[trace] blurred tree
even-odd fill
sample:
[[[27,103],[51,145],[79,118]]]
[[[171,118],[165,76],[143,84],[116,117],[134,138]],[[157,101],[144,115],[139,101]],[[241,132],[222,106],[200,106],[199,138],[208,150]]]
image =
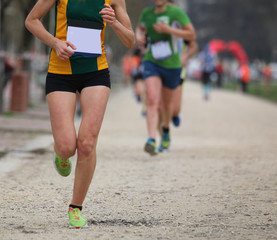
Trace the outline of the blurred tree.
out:
[[[201,48],[210,40],[216,38],[222,39],[227,41],[236,40],[240,42],[245,48],[250,60],[259,59],[263,59],[268,61],[277,60],[277,35],[276,31],[277,13],[277,0],[231,0],[195,0],[191,1],[185,0],[175,0],[179,5],[187,11],[197,31],[197,40]],[[40,52],[48,53],[49,48],[34,38],[24,27],[24,21],[27,15],[37,0],[0,0],[0,50],[3,50],[16,53],[20,53],[34,49]],[[153,0],[126,0],[127,8],[134,31],[143,8],[153,5]],[[106,44],[110,45],[113,52],[113,61],[119,64],[122,57],[127,50],[108,26],[106,37]],[[42,19],[46,28],[53,32],[54,24],[54,10]],[[1,94],[2,92],[0,87],[0,112],[1,110]],[[0,77],[3,64],[0,63]]]
[[[236,40],[240,42],[244,47],[249,56],[250,60],[259,59],[263,59],[268,61],[277,60],[277,36],[275,28],[276,28],[277,16],[277,0],[266,0],[262,1],[258,0],[231,0],[195,0],[188,2],[188,13],[192,20],[197,31],[199,44],[201,48],[210,40],[214,38],[222,39],[227,41]]]
[[[17,0],[1,0],[0,9],[0,49],[2,53],[0,57],[0,113],[4,112],[3,111],[3,90],[5,79],[4,68],[6,57],[12,55],[16,58],[17,54],[30,49],[30,44],[33,39],[25,30],[24,23],[26,17],[31,8],[36,2],[35,0],[23,0],[25,1]]]
[[[26,33],[24,25],[25,18],[32,7],[36,2],[35,0],[26,0],[22,1],[18,0],[1,0],[1,27],[0,25],[1,33],[1,44],[0,49],[5,49],[6,51],[13,52],[17,53],[25,50],[29,45],[24,44],[31,38],[26,37]]]
[[[179,5],[186,9],[196,28],[198,35],[198,41],[200,46],[204,46],[210,39],[219,38],[226,40],[238,40],[245,48],[251,59],[260,58],[270,60],[274,58],[277,59],[277,37],[275,24],[277,21],[277,0],[266,0],[262,1],[258,0],[235,0],[231,1],[225,0],[195,0],[191,1],[183,0],[175,0]],[[35,41],[31,34],[26,31],[24,25],[24,20],[31,8],[38,1],[34,0],[1,0],[0,19],[0,28],[1,32],[0,37],[0,49],[19,52],[26,50],[30,50]],[[153,5],[153,0],[129,0],[125,3],[134,28],[135,29],[140,14],[145,7]],[[113,50],[114,60],[116,61],[127,51],[108,26],[106,37],[106,43],[110,45]],[[43,20],[45,26],[49,29],[53,24],[49,23],[53,17],[48,15]],[[47,46],[38,45],[44,51],[48,51]]]

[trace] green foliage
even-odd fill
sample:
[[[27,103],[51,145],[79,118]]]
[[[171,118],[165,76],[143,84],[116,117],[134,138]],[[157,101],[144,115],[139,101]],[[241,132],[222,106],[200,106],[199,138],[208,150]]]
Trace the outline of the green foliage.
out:
[[[12,112],[5,112],[4,115],[6,117],[15,117],[16,115],[16,113]]]
[[[276,23],[277,19],[277,0],[216,0],[212,1],[196,0],[191,1],[187,1],[188,7],[187,11],[198,34],[197,39],[200,49],[204,47],[207,42],[214,38],[228,41],[235,40],[240,42],[246,51],[250,59],[250,60],[259,59],[263,59],[267,61],[275,61],[277,57],[276,51],[277,45]]]
[[[277,84],[272,84],[267,87],[266,85],[260,82],[256,82],[258,83],[249,83],[248,90],[248,94],[265,99],[273,102],[277,103]],[[233,82],[226,83],[224,86],[225,89],[235,91],[239,89],[240,89],[240,84],[239,86],[238,82],[233,81]]]
[[[256,84],[250,84],[249,89],[249,94],[263,98],[277,103],[277,84],[273,85],[273,84],[267,87],[263,84],[259,83],[254,83]]]
[[[4,156],[7,155],[7,152],[4,152],[0,151],[0,158],[6,157]]]

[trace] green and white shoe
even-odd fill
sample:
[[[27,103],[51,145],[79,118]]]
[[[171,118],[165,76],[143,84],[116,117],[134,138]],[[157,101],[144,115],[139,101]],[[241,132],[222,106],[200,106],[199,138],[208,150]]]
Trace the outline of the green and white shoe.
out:
[[[67,159],[63,159],[59,157],[55,152],[54,154],[54,164],[55,168],[60,175],[65,177],[69,175],[70,175],[71,171],[71,163],[69,158]]]
[[[87,227],[87,221],[82,217],[82,213],[79,208],[74,208],[70,207],[68,211],[68,215],[70,223],[69,229],[70,228],[74,228],[79,229],[77,228]]]

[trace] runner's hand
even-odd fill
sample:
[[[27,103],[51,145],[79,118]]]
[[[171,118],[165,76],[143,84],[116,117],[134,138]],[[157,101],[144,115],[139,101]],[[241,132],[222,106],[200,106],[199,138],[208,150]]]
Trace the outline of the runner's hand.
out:
[[[115,17],[115,13],[112,7],[108,4],[104,4],[105,8],[104,8],[99,12],[102,16],[103,20],[109,24],[111,26],[113,25],[116,19]]]
[[[65,60],[72,56],[74,53],[75,52],[71,50],[67,47],[70,47],[75,50],[76,50],[76,48],[72,43],[68,41],[64,41],[57,39],[57,41],[54,47],[56,51],[57,55],[61,60]]]
[[[139,46],[145,46],[146,42],[146,36],[143,34],[137,34],[136,36],[137,42]]]
[[[163,22],[160,22],[153,25],[153,26],[156,31],[156,32],[161,33],[163,33],[170,34],[171,30],[171,28],[167,23]]]

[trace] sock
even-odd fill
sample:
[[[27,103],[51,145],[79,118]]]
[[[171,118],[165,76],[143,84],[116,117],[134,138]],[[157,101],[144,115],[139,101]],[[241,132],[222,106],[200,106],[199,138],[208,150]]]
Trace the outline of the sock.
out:
[[[176,115],[172,117],[175,121],[176,120],[178,119],[178,115]]]
[[[168,133],[169,133],[169,128],[167,128],[163,127],[163,132]]]
[[[151,141],[155,143],[155,139],[153,138],[149,138],[148,141]]]
[[[82,210],[82,206],[78,206],[70,204],[69,207],[70,209],[70,207],[73,208],[78,208],[81,212]]]
[[[143,101],[141,99],[141,96],[137,95],[137,101],[139,102]]]

